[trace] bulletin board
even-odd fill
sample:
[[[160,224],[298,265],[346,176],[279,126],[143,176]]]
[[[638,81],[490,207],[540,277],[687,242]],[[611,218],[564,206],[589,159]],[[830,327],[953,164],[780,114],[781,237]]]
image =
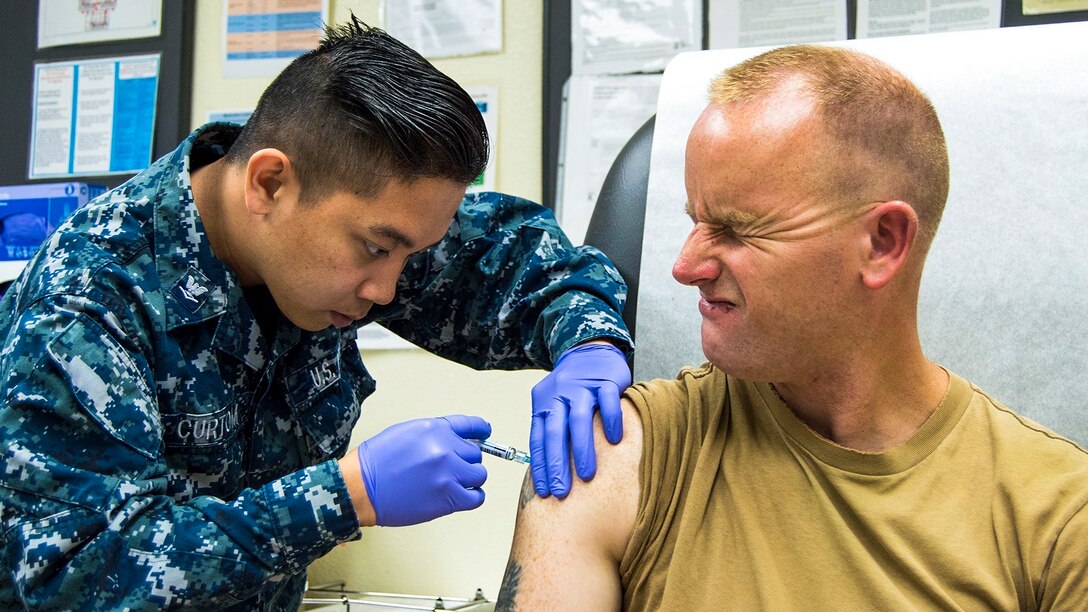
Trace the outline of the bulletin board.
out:
[[[50,179],[28,180],[28,171],[33,113],[34,64],[40,62],[55,62],[147,54],[160,54],[158,87],[151,160],[171,152],[189,132],[192,65],[193,18],[196,0],[166,0],[162,3],[161,34],[157,37],[43,48],[37,49],[39,1],[4,2],[4,32],[0,39],[0,55],[3,59],[4,69],[0,79],[3,94],[0,98],[0,132],[4,141],[3,154],[0,158],[0,185],[30,184],[69,179]],[[114,187],[133,175],[78,176],[70,179]]]
[[[543,96],[543,204],[554,209],[557,201],[556,184],[560,151],[563,96],[563,87],[571,73],[571,28],[572,0],[544,0]],[[1008,27],[1077,21],[1088,21],[1088,11],[1080,11],[1034,15],[1023,15],[1022,0],[1003,0],[1001,10],[1001,27]],[[848,39],[854,39],[856,31],[856,0],[846,0]],[[707,21],[710,3],[717,0],[703,0],[703,49],[708,48]]]

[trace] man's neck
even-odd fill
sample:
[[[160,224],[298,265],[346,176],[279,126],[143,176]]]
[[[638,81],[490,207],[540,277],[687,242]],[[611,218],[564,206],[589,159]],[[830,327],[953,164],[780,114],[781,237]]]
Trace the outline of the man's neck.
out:
[[[947,393],[949,381],[947,371],[924,358],[919,348],[911,360],[896,359],[881,363],[868,362],[848,368],[844,372],[805,382],[776,383],[775,390],[796,415],[816,433],[841,446],[864,452],[882,452],[900,446],[916,433],[937,408]]]
[[[194,200],[208,239],[214,253],[226,266],[237,274],[241,280],[239,253],[232,247],[231,230],[231,209],[233,194],[241,190],[234,187],[238,179],[237,174],[224,157],[192,172],[190,177]],[[236,206],[241,203],[233,202]]]

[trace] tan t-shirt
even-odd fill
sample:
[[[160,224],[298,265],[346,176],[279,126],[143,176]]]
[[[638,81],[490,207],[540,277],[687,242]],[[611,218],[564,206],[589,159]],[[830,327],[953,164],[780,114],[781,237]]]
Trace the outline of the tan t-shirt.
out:
[[[913,437],[900,447],[878,454],[855,452],[823,439],[800,421],[767,384],[736,380],[710,365],[682,371],[675,381],[658,380],[634,386],[626,393],[638,409],[644,428],[644,446],[640,469],[641,498],[635,528],[621,565],[625,610],[1088,610],[1088,453],[1072,442],[1016,414],[954,374],[943,403]]]

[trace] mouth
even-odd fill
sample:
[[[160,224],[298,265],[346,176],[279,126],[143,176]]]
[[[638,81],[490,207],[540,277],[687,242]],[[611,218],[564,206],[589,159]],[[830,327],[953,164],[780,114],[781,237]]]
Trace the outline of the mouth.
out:
[[[356,321],[356,319],[348,315],[335,311],[331,311],[330,318],[333,326],[339,328],[347,327]]]
[[[699,308],[701,314],[708,316],[720,315],[734,311],[737,307],[735,302],[722,298],[716,298],[704,295],[700,295]]]

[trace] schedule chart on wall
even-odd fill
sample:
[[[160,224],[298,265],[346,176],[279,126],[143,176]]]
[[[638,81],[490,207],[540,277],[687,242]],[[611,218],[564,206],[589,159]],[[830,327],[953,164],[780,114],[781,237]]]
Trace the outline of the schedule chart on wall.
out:
[[[317,47],[323,34],[323,24],[328,20],[328,0],[228,0],[224,5],[224,74],[229,77],[274,76],[296,57]]]

